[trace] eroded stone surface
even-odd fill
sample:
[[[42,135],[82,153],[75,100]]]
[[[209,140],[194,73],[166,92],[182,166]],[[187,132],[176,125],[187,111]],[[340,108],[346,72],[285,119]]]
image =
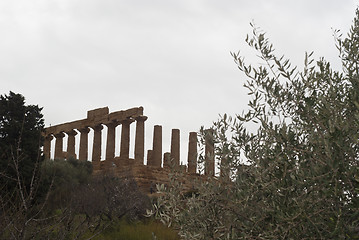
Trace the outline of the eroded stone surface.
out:
[[[171,140],[171,154],[170,159],[173,164],[177,166],[181,165],[180,164],[180,130],[178,129],[172,129]]]
[[[113,159],[115,156],[115,143],[116,145],[115,138],[116,140],[115,131],[118,124],[117,122],[111,122],[113,123],[106,124],[107,128],[107,135],[106,152],[106,159]]]
[[[120,156],[120,158],[124,158],[125,159],[129,158],[130,142],[130,125],[134,120],[130,118],[127,118],[121,122],[122,126],[121,137]]]
[[[77,134],[78,133],[74,130],[72,130],[65,133],[68,135],[67,150],[67,158],[72,158],[76,159],[77,157],[75,153],[75,137]]]
[[[90,128],[86,127],[79,129],[80,135],[80,139],[79,156],[79,160],[82,161],[87,161],[88,159],[88,134],[90,130]]]
[[[155,125],[154,128],[153,140],[152,159],[152,166],[157,167],[161,167],[162,163],[162,126],[158,125]]]
[[[94,131],[93,147],[92,156],[92,162],[99,162],[101,159],[102,141],[102,132],[103,126],[100,124],[92,127]]]
[[[62,159],[64,157],[63,150],[63,139],[65,136],[66,135],[62,132],[57,132],[59,133],[54,134],[55,140],[56,138],[55,145],[55,159]]]
[[[101,111],[102,107],[99,111],[97,109],[88,111],[89,118],[84,119],[70,122],[57,125],[45,128],[45,135],[54,134],[61,132],[65,132],[70,131],[74,129],[81,129],[85,127],[92,127],[101,124],[105,125],[116,121],[120,122],[130,117],[135,118],[143,115],[143,107],[139,107],[137,108],[133,108],[126,110],[114,112],[108,114],[104,114],[108,111],[102,110]],[[100,112],[102,113],[105,115],[101,115]]]
[[[190,132],[189,136],[188,153],[188,172],[191,173],[196,173],[197,171],[197,133],[195,132]]]
[[[144,135],[145,128],[144,123],[147,119],[147,117],[145,116],[139,116],[135,118],[136,122],[136,126],[135,145],[135,158],[136,164],[144,164],[144,152],[145,150],[144,145],[145,133]]]

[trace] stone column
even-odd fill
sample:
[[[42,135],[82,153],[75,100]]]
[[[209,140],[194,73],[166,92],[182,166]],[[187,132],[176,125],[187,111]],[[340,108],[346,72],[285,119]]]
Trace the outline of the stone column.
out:
[[[158,125],[156,125],[154,126],[153,145],[153,152],[152,156],[153,162],[153,166],[157,167],[161,167],[162,161],[162,126]]]
[[[66,135],[62,132],[55,134],[54,135],[56,139],[55,144],[55,157],[53,158],[58,159],[63,159],[63,137]]]
[[[191,173],[196,173],[197,169],[197,133],[195,132],[190,132],[189,135],[188,155],[188,172]]]
[[[120,156],[120,158],[127,159],[129,159],[129,153],[130,135],[130,124],[134,121],[131,119],[127,119],[121,122],[122,126],[121,135]]]
[[[135,159],[136,163],[141,164],[143,164],[144,160],[144,123],[147,119],[147,117],[145,116],[140,116],[135,119],[136,121],[136,126],[135,145]]]
[[[70,131],[65,133],[68,135],[67,148],[67,157],[65,158],[70,159],[71,157],[76,158],[75,149],[75,137],[77,134],[78,133],[74,130],[72,130]]]
[[[90,130],[88,127],[84,127],[86,128],[79,129],[80,133],[80,139],[79,156],[79,160],[82,161],[87,161],[88,159],[88,134]]]
[[[51,135],[47,135],[44,139],[44,158],[46,159],[50,159],[51,157],[51,141],[53,138],[53,136]]]
[[[175,166],[179,166],[180,164],[180,130],[178,129],[172,129],[171,140],[171,161]]]
[[[214,156],[214,146],[213,131],[212,129],[208,129],[205,133],[205,175],[209,175],[214,176],[215,165]]]
[[[106,125],[108,129],[107,137],[106,152],[106,160],[109,160],[114,158],[115,156],[115,132],[116,126],[119,124],[116,122],[111,122],[113,123],[106,124]]]
[[[153,166],[153,157],[152,159],[153,155],[153,151],[152,150],[148,150],[147,153],[147,165],[149,166]]]
[[[102,138],[102,131],[103,127],[100,123],[100,125],[95,125],[97,126],[92,127],[94,131],[93,147],[92,158],[92,162],[95,163],[99,163],[101,160],[101,156]]]

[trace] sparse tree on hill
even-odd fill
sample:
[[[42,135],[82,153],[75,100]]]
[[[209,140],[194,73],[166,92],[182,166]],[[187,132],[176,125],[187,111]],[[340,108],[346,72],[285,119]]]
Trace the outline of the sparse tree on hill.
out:
[[[43,160],[41,153],[42,139],[41,134],[44,124],[41,113],[41,108],[33,105],[26,106],[24,96],[12,92],[7,96],[0,96],[0,239],[91,239],[113,224],[118,223],[121,218],[125,216],[130,220],[140,220],[147,209],[151,204],[147,196],[139,192],[136,182],[132,178],[122,179],[110,174],[103,176],[92,176],[92,164],[74,159]]]

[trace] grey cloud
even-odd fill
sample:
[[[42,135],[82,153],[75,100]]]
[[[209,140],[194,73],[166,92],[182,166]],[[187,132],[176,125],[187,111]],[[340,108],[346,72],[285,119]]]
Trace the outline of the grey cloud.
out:
[[[218,113],[231,112],[241,112],[245,107],[247,96],[242,86],[246,78],[236,68],[228,52],[240,50],[246,55],[249,62],[258,63],[253,51],[249,50],[243,40],[250,31],[249,22],[253,19],[268,35],[276,47],[279,54],[285,54],[297,64],[302,64],[304,51],[316,50],[316,56],[324,56],[331,60],[337,58],[331,27],[347,30],[351,24],[358,1],[286,1],[282,0],[268,1],[239,1],[235,0],[215,1],[166,1],[68,0],[15,1],[3,0],[0,4],[0,30],[2,37],[0,44],[0,61],[1,95],[10,90],[24,94],[29,103],[38,104],[43,107],[47,125],[70,121],[84,117],[89,109],[109,105],[111,112],[141,105],[145,107],[145,114],[149,116],[148,125],[151,132],[151,124],[162,124],[168,128],[173,127],[195,131],[202,125],[210,125],[216,118]]]

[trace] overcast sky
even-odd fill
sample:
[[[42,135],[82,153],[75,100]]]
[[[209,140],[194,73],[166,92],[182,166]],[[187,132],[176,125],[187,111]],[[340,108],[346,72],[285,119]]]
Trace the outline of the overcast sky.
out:
[[[229,53],[240,51],[251,60],[253,54],[244,41],[247,34],[251,32],[250,21],[254,23],[267,33],[278,54],[285,54],[296,65],[302,66],[305,51],[315,51],[314,58],[325,57],[339,69],[338,53],[334,45],[333,29],[341,29],[345,34],[351,26],[359,0],[254,0],[250,1],[234,0],[151,0],[127,0],[0,0],[0,73],[1,81],[0,94],[8,94],[10,90],[24,95],[28,104],[42,105],[46,126],[85,118],[87,110],[108,106],[111,112],[143,106],[148,117],[146,124],[146,149],[151,148],[153,125],[158,124],[163,126],[164,151],[169,151],[170,128],[181,128],[181,160],[186,161],[188,132],[198,130],[201,125],[210,126],[220,113],[238,113],[246,108],[247,96],[243,85],[245,78],[236,67]]]

